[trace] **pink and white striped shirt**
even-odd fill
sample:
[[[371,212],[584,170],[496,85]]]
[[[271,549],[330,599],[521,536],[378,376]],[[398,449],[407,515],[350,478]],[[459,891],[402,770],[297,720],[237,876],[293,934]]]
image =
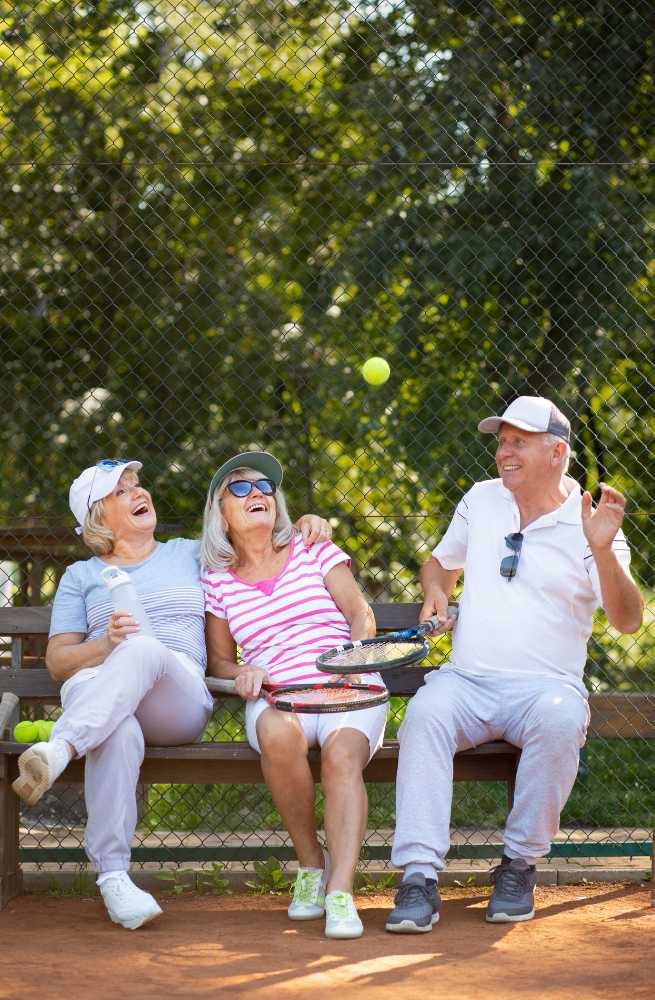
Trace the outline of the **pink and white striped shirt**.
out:
[[[325,586],[324,578],[332,568],[342,562],[350,563],[350,558],[332,542],[306,548],[298,534],[292,541],[286,566],[276,577],[254,583],[247,583],[230,571],[219,572],[209,571],[202,576],[206,611],[228,621],[231,633],[240,648],[243,662],[266,670],[273,684],[283,684],[321,679],[327,681],[327,675],[318,671],[314,663],[319,653],[349,640],[351,628]]]

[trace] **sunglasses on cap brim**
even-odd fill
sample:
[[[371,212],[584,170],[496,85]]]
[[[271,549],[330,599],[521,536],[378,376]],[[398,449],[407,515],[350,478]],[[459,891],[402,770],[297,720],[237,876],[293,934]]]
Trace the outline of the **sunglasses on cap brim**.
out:
[[[91,508],[91,498],[96,477],[97,469],[108,471],[120,466],[128,464],[128,460],[120,460],[104,459],[97,462],[87,500],[87,507],[90,512]]]

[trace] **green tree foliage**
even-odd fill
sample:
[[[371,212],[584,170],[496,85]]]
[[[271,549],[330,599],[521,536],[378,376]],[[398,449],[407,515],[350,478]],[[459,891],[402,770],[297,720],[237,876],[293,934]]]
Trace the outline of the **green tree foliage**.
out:
[[[629,492],[632,504],[646,510],[655,491],[649,457],[654,431],[651,351],[653,243],[653,9],[648,2],[509,3],[257,2],[179,4],[110,2],[74,6],[63,0],[0,3],[2,139],[0,149],[0,332],[4,370],[0,465],[5,516],[65,515],[69,472],[99,455],[144,454],[163,518],[198,515],[209,468],[238,447],[270,446],[286,461],[291,502],[298,512],[309,504],[333,516],[372,594],[415,592],[415,571],[459,495],[474,480],[493,473],[492,448],[475,432],[480,413],[494,411],[518,391],[547,392],[570,413],[579,437],[574,472],[587,485],[607,476]],[[357,369],[368,353],[383,353],[392,364],[393,376],[378,392],[365,387]],[[630,529],[644,577],[650,580],[651,522],[644,517]]]

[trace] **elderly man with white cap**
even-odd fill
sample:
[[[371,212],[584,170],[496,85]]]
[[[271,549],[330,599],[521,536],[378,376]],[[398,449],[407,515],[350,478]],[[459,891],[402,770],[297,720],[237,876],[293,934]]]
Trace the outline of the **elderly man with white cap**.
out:
[[[629,572],[630,554],[621,526],[626,501],[618,491],[602,483],[599,504],[593,509],[591,495],[566,474],[570,450],[570,424],[564,415],[547,398],[518,397],[502,415],[483,419],[478,430],[498,435],[496,460],[499,478],[476,483],[458,504],[449,527],[422,571],[424,620],[435,614],[443,624],[438,633],[453,628],[452,660],[430,675],[411,702],[400,731],[400,755],[397,782],[397,822],[391,861],[405,872],[386,930],[402,933],[428,932],[437,921],[441,902],[436,884],[448,850],[454,753],[499,738],[521,747],[514,802],[506,824],[502,862],[492,873],[494,888],[485,917],[492,922],[525,921],[534,915],[535,862],[547,854],[575,778],[588,720],[587,694],[582,677],[595,609],[601,604],[612,627],[629,634],[641,627],[644,601]],[[457,621],[446,616],[449,599],[463,570],[464,580]]]
[[[162,912],[154,898],[134,885],[128,875],[131,847],[137,819],[136,789],[145,746],[186,744],[201,738],[214,705],[205,683],[205,606],[198,559],[200,542],[178,538],[160,544],[154,536],[157,519],[150,493],[137,481],[141,461],[103,460],[83,471],[70,488],[70,506],[80,525],[77,529],[94,555],[90,559],[76,562],[67,569],[55,595],[46,663],[53,677],[63,682],[61,693],[63,712],[52,729],[50,741],[34,744],[19,757],[19,775],[12,788],[32,806],[57,779],[74,756],[86,756],[85,795],[88,818],[85,833],[85,850],[98,876],[98,884],[112,921],[135,930]],[[138,634],[139,622],[131,616],[132,608],[115,610],[100,574],[110,564],[128,572],[156,638]],[[332,529],[320,518],[309,516],[298,522],[305,544],[328,540]],[[248,465],[268,476],[281,466],[273,456],[263,452],[247,452]]]

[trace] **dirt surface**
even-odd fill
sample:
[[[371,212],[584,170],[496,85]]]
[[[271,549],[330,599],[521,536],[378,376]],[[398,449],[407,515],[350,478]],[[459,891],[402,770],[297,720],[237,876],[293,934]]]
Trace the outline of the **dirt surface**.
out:
[[[478,1000],[613,998],[620,1000],[655,996],[655,909],[650,907],[649,894],[642,886],[599,884],[538,888],[536,919],[522,924],[487,924],[483,918],[487,895],[477,889],[445,890],[441,920],[430,934],[394,936],[383,930],[392,895],[358,896],[357,905],[365,926],[364,937],[355,941],[332,941],[323,937],[324,922],[291,923],[286,916],[287,897],[158,896],[165,914],[135,933],[110,924],[101,899],[56,899],[45,896],[20,896],[0,913],[0,1000],[71,1000],[123,1000],[177,998],[192,1000],[220,996],[259,1000],[305,997],[315,1000],[350,1000],[357,990],[357,1000],[370,1000],[390,994],[396,1000],[431,998]]]

